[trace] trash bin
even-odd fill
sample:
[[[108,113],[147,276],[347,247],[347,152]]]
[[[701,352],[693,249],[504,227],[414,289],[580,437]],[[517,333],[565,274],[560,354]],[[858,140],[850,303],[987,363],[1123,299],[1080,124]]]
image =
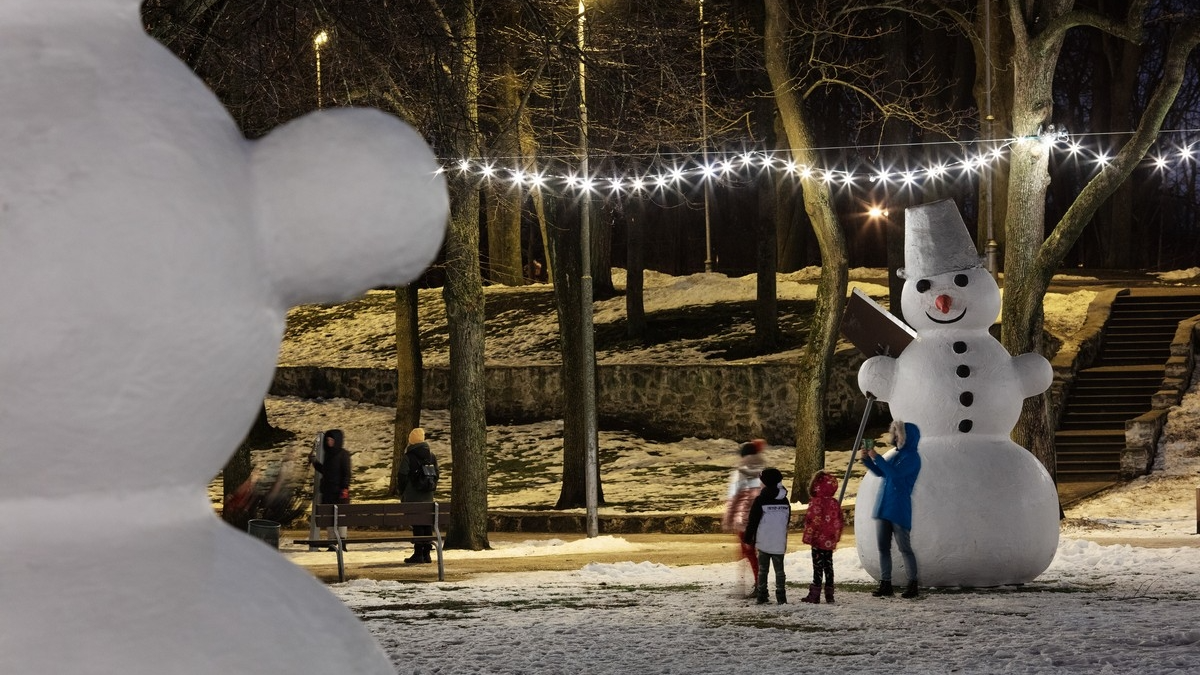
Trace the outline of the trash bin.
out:
[[[248,533],[252,536],[261,540],[276,549],[279,549],[280,533],[281,527],[280,523],[263,519],[253,519],[248,522]]]

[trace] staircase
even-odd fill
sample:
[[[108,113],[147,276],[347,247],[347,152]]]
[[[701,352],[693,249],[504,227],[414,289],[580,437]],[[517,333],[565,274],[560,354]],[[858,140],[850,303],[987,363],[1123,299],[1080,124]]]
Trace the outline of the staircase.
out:
[[[1058,482],[1115,482],[1121,479],[1121,455],[1125,448],[1125,423],[1152,410],[1152,398],[1162,385],[1170,350],[1179,322],[1200,313],[1200,295],[1158,294],[1142,293],[1120,295],[1114,300],[1097,357],[1092,366],[1078,372],[1064,403],[1055,438]]]

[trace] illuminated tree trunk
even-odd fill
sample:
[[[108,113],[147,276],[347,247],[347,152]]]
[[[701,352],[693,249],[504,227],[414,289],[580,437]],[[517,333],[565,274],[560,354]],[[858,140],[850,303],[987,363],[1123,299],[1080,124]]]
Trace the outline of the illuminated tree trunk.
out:
[[[815,177],[801,180],[805,208],[817,237],[822,259],[816,305],[809,327],[808,338],[800,356],[800,378],[797,383],[796,448],[791,495],[793,500],[808,501],[808,480],[814,472],[824,466],[825,438],[825,398],[834,350],[838,338],[848,282],[848,265],[844,238],[832,204],[832,197],[827,185]],[[764,0],[765,13],[763,30],[766,67],[793,158],[799,165],[820,166],[805,109],[798,93],[788,85],[792,78],[788,68],[785,46],[787,42],[788,4],[783,0]]]
[[[1188,56],[1200,42],[1200,20],[1185,21],[1174,29],[1158,80],[1150,94],[1146,108],[1131,138],[1104,170],[1095,174],[1068,208],[1049,236],[1044,238],[1049,146],[1037,138],[1038,132],[1051,122],[1053,76],[1066,30],[1082,25],[1101,26],[1108,33],[1140,41],[1146,3],[1142,0],[1132,2],[1125,24],[1114,23],[1081,11],[1071,12],[1073,3],[1060,0],[1030,3],[1024,16],[1018,0],[1008,0],[1015,49],[1009,71],[1014,80],[1012,118],[1015,136],[1020,139],[1010,149],[1010,175],[1001,341],[1012,355],[1042,350],[1043,299],[1052,275],[1097,211],[1144,158],[1177,95],[1187,67]],[[1013,434],[1014,440],[1034,453],[1054,476],[1056,472],[1052,430],[1043,394],[1026,400]]]
[[[445,245],[446,279],[443,289],[449,333],[450,391],[450,442],[452,461],[452,526],[445,541],[449,547],[476,550],[490,548],[487,536],[487,477],[484,358],[485,316],[479,253],[479,221],[480,189],[470,175],[465,173],[449,180],[451,208],[450,224]],[[480,146],[478,103],[479,83],[474,1],[466,0],[455,10],[453,24],[446,24],[457,50],[450,71],[450,91],[455,109],[463,116],[465,122],[456,129],[455,149],[459,157],[478,157]]]

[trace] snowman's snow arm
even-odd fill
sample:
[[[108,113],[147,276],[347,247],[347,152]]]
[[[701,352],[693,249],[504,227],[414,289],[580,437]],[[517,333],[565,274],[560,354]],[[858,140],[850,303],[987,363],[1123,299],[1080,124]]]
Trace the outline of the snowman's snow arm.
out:
[[[890,400],[894,389],[897,366],[897,360],[890,356],[875,356],[866,360],[858,371],[858,384],[860,389],[864,394],[873,396],[880,401],[886,402]]]
[[[1040,394],[1048,389],[1053,380],[1053,370],[1048,360],[1039,354],[1033,353],[1027,353],[1013,357],[1013,365],[1020,388],[1022,397],[1026,398]]]

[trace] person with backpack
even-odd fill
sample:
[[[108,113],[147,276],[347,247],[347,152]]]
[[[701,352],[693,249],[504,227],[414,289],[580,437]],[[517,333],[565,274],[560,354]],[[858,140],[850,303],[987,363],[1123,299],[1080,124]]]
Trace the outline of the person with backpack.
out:
[[[400,494],[401,502],[433,502],[439,476],[437,461],[425,439],[425,429],[417,427],[411,431],[408,438],[409,444],[398,468],[397,485]],[[402,562],[408,564],[432,563],[431,552],[434,544],[428,542],[416,542],[413,554]],[[431,526],[413,525],[413,536],[429,536],[433,534]]]

